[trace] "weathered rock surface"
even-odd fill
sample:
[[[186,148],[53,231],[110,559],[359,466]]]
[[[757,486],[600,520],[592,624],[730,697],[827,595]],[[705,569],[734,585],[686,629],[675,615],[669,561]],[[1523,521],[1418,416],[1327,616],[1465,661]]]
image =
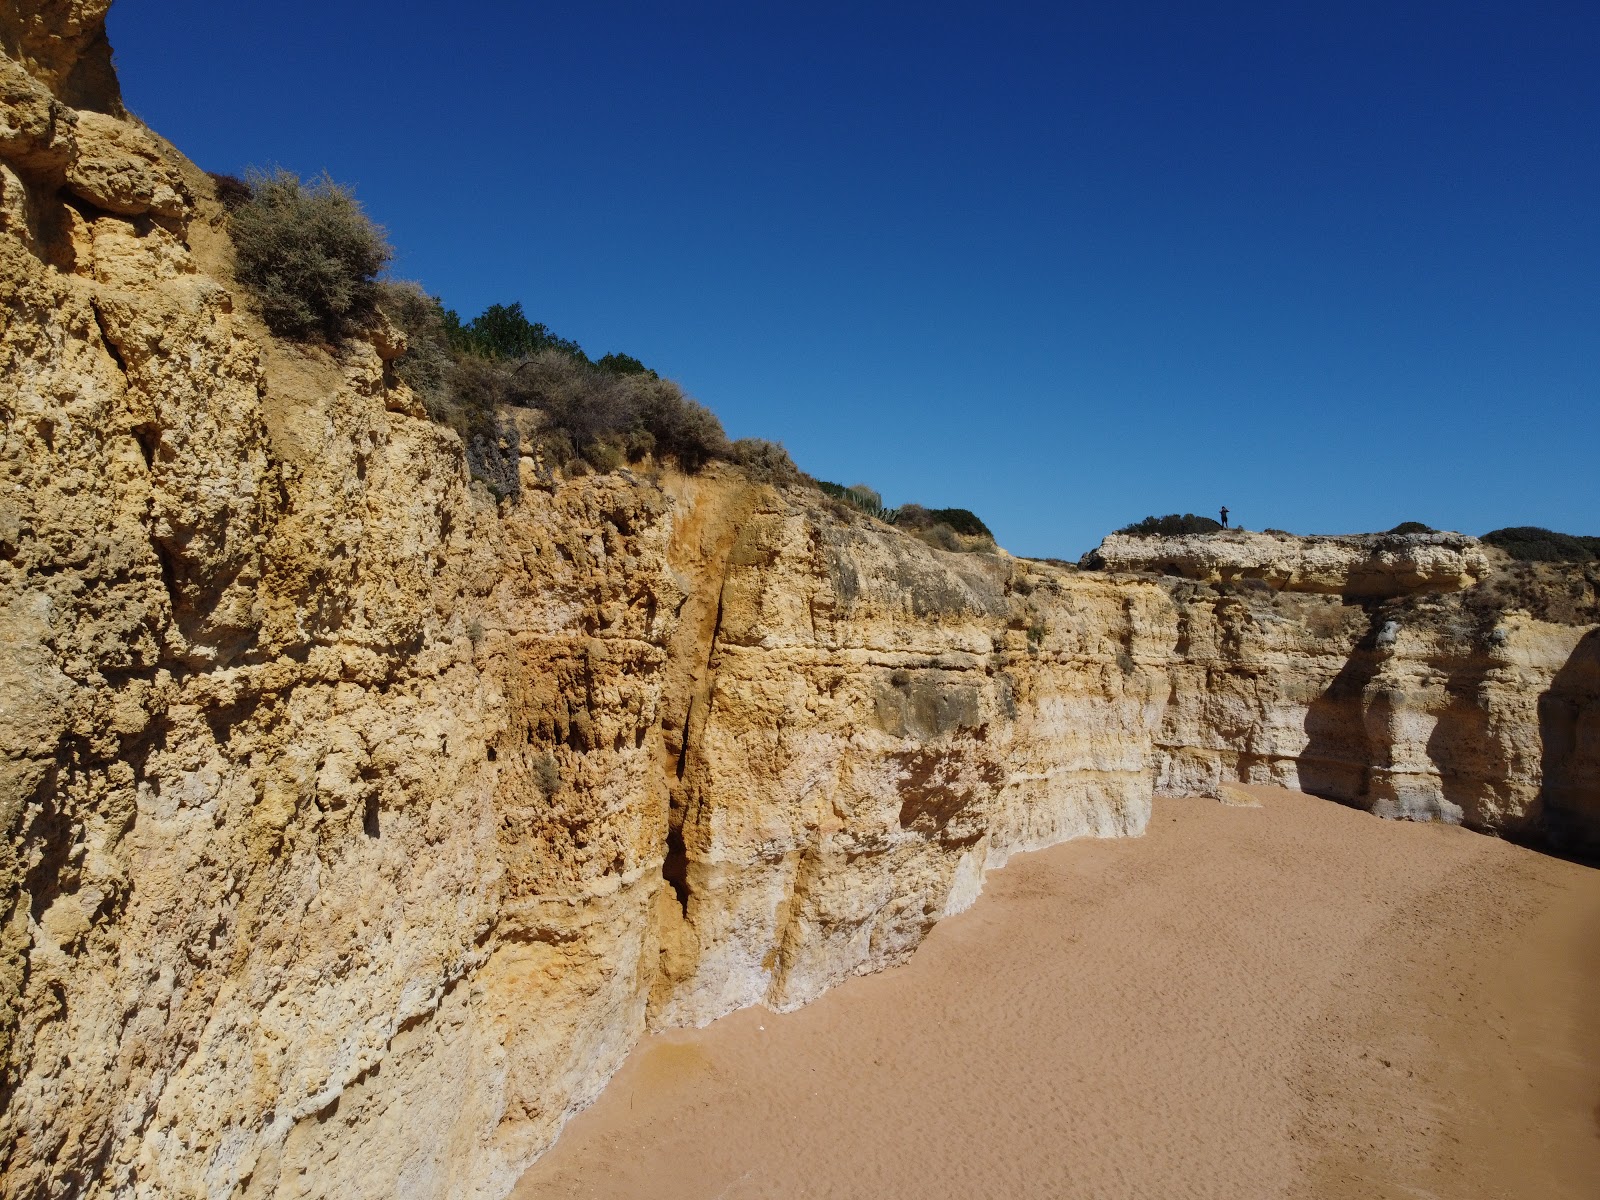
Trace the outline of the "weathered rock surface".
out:
[[[1595,626],[1543,621],[1520,609],[1474,610],[1472,593],[1408,598],[1382,605],[1329,597],[1168,583],[1179,608],[1174,660],[1166,670],[1173,687],[1157,738],[1156,787],[1171,793],[1212,792],[1221,781],[1278,783],[1394,816],[1443,820],[1583,852],[1600,847],[1600,788],[1593,770],[1600,748]]]
[[[0,24],[0,704],[0,1194],[7,1196],[498,1196],[610,1074],[646,1026],[705,1021],[742,1004],[801,1005],[844,977],[898,962],[1008,854],[1075,836],[1138,834],[1156,789],[1213,791],[1226,782],[1284,782],[1385,811],[1576,843],[1600,831],[1600,661],[1591,590],[1562,608],[1434,590],[1480,572],[1472,544],[1424,543],[1393,558],[1276,539],[1253,560],[1265,586],[1205,565],[1194,580],[1159,575],[1165,559],[1116,560],[1147,578],[936,550],[802,490],[755,484],[730,469],[543,480],[530,468],[521,498],[501,503],[469,479],[459,440],[431,422],[388,367],[391,339],[298,349],[268,337],[231,280],[224,216],[207,177],[138,125],[76,107],[93,79],[105,4],[60,0]]]
[[[1453,533],[1387,534],[1298,537],[1288,534],[1228,530],[1207,534],[1168,537],[1116,534],[1106,537],[1091,557],[1093,565],[1116,571],[1153,572],[1212,583],[1259,582],[1276,590],[1335,594],[1355,598],[1386,598],[1422,591],[1455,591],[1472,585],[1490,573],[1490,558],[1476,539]]]

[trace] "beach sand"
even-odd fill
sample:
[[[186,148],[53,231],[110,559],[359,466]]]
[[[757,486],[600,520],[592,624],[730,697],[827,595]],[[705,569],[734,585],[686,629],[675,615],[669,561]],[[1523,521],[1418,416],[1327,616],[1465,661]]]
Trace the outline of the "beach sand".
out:
[[[646,1038],[604,1092],[518,1184],[514,1198],[969,1197],[1535,1197],[1543,1200],[1600,1195],[1600,872],[1453,827],[1395,823],[1294,792],[1252,788],[1262,807],[1228,807],[1206,799],[1158,799],[1148,834],[1138,839],[1074,842],[1018,858],[990,877],[973,910],[940,923],[907,965],[845,984],[798,1013],[743,1010],[706,1028]]]

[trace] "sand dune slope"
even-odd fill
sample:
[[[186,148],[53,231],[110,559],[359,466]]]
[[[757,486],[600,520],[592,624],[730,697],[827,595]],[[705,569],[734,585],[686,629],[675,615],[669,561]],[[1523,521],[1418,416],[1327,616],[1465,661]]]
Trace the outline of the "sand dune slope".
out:
[[[1600,977],[1600,873],[1452,827],[1397,824],[1294,793],[1257,788],[1262,808],[1225,807],[1208,800],[1160,800],[1148,836],[1136,840],[1072,843],[1012,861],[969,913],[941,924],[906,967],[851,982],[787,1017],[746,1009],[707,1028],[651,1038],[519,1186],[515,1197],[1273,1197],[1592,1197],[1600,1192],[1600,1026],[1589,1000]]]

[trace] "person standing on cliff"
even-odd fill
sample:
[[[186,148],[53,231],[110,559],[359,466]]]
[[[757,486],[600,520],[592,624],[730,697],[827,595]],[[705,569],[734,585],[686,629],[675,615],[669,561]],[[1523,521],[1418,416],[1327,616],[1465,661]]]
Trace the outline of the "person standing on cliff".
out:
[[[1226,506],[1222,506],[1220,510],[1221,524],[1223,529],[1228,529],[1228,522],[1229,510]]]

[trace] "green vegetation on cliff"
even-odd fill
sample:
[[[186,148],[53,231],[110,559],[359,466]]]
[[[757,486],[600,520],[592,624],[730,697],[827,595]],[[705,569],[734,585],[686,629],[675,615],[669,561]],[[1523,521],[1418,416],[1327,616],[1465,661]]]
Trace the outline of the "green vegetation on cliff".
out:
[[[1190,513],[1159,516],[1149,516],[1138,522],[1116,529],[1117,534],[1137,536],[1177,536],[1218,532],[1223,528],[1216,520]]]
[[[1498,529],[1483,535],[1481,540],[1502,550],[1518,561],[1581,563],[1600,561],[1600,537],[1564,534],[1540,527],[1524,526]]]
[[[609,470],[649,455],[671,459],[693,473],[713,459],[735,457],[716,415],[632,356],[612,352],[592,362],[578,344],[527,318],[520,303],[494,304],[466,323],[415,284],[378,280],[391,255],[383,234],[347,190],[325,177],[308,184],[289,172],[253,173],[246,182],[217,178],[218,194],[229,207],[238,279],[252,292],[265,323],[279,337],[335,341],[371,322],[379,311],[406,334],[407,348],[394,365],[398,374],[422,399],[430,415],[462,435],[473,474],[500,496],[517,493],[523,430],[505,419],[505,408],[537,409],[543,417],[531,435],[535,449],[551,463],[567,469]]]
[[[919,504],[909,503],[893,509],[884,506],[880,493],[862,482],[848,487],[819,479],[815,485],[832,499],[903,530],[938,548],[956,551],[978,549],[993,545],[993,534],[982,520],[969,510],[961,508],[929,509]]]
[[[338,341],[384,318],[405,334],[405,350],[394,360],[394,372],[420,398],[430,416],[460,434],[472,474],[500,498],[520,492],[519,458],[527,451],[569,474],[613,470],[649,457],[671,460],[690,473],[719,458],[737,464],[753,478],[774,483],[810,482],[831,497],[943,549],[966,550],[992,546],[993,534],[977,516],[964,508],[884,507],[881,495],[863,483],[851,487],[811,480],[797,469],[783,445],[755,438],[731,442],[714,414],[637,358],[617,351],[592,360],[578,343],[527,317],[521,302],[495,303],[468,321],[415,283],[378,278],[392,256],[383,231],[369,219],[349,190],[324,177],[309,183],[282,170],[251,173],[247,180],[213,175],[218,195],[230,213],[238,280],[250,290],[271,332],[294,340]]]

